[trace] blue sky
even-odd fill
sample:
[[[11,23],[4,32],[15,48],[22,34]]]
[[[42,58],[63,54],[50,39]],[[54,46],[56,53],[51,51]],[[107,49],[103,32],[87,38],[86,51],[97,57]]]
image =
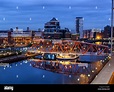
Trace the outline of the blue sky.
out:
[[[53,17],[57,17],[60,22],[61,28],[63,28],[67,27],[72,30],[75,30],[75,18],[79,16],[84,17],[84,29],[97,28],[103,29],[104,26],[109,25],[110,25],[111,9],[111,0],[0,0],[0,29],[7,29],[14,28],[17,26],[20,28],[25,30],[29,25],[30,29],[36,30],[39,28],[43,29],[44,27],[44,23],[48,22]]]

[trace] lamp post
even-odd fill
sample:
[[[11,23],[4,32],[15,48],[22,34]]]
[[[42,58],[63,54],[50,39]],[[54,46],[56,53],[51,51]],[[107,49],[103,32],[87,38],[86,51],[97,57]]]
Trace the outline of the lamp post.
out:
[[[112,0],[112,7],[111,11],[112,9],[111,14],[111,57],[112,55],[112,51],[113,39],[113,13],[114,5],[113,7],[114,3],[114,0]]]

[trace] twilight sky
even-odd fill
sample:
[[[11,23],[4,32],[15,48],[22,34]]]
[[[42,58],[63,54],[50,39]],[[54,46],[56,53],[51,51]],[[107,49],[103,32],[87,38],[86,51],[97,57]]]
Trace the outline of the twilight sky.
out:
[[[103,29],[104,26],[109,25],[110,25],[111,9],[111,1],[113,0],[0,0],[0,30],[2,29],[6,29],[15,28],[17,25],[20,29],[24,29],[25,30],[29,25],[30,29],[36,30],[39,28],[43,29],[44,27],[44,23],[48,22],[53,17],[57,17],[60,22],[61,28],[67,27],[72,30],[75,30],[75,18],[78,17],[84,17],[84,29],[98,28]]]

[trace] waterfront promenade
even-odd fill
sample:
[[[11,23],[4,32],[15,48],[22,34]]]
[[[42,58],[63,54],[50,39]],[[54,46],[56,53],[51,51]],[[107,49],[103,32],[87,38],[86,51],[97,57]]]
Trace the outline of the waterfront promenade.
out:
[[[99,73],[94,79],[91,83],[92,84],[108,84],[109,81],[111,77],[113,72],[114,72],[114,52],[111,59],[108,63],[107,63]]]
[[[26,56],[22,54],[23,55],[17,55],[8,57],[2,58],[0,59],[0,63],[10,63],[14,62],[25,59],[28,57]]]

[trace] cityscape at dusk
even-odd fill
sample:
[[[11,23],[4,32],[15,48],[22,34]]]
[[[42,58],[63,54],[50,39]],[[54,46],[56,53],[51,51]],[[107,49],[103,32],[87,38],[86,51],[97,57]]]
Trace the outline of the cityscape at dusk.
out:
[[[22,0],[17,1],[13,0],[0,0],[0,5],[1,3],[0,10],[0,29],[2,29],[6,30],[10,28],[15,28],[17,25],[20,29],[21,28],[25,30],[28,25],[31,29],[36,30],[39,28],[43,29],[43,26],[45,22],[46,22],[53,17],[55,17],[59,19],[60,22],[61,20],[61,25],[64,29],[64,27],[68,27],[70,29],[74,32],[75,32],[75,18],[76,16],[80,16],[84,18],[84,29],[98,28],[103,29],[104,26],[109,25],[110,25],[111,9],[111,0],[104,0],[102,4],[102,0],[95,0],[97,1],[91,0],[53,0],[42,0],[44,1],[38,0],[28,0],[20,1]]]
[[[8,90],[15,91],[18,85],[14,84],[22,84],[22,88],[18,89],[20,90],[23,88],[26,90],[33,90],[32,86],[33,87],[38,86],[38,90],[51,89],[49,84],[55,84],[64,85],[68,84],[67,87],[62,87],[69,92],[74,88],[75,92],[77,90],[76,85],[81,86],[77,88],[82,91],[84,87],[80,84],[92,84],[91,92],[101,90],[109,91],[112,90],[112,86],[107,86],[110,84],[114,84],[114,40],[114,24],[113,26],[114,18],[114,0],[42,0],[9,0],[0,0],[0,60],[0,86],[5,86],[0,88],[0,92],[3,90]],[[43,85],[44,89],[40,88],[40,84],[47,84]],[[55,85],[55,89],[59,86]],[[26,85],[30,83],[31,85]],[[38,84],[34,86],[33,84]],[[93,84],[98,84],[94,86]],[[88,88],[85,89],[89,90]]]

